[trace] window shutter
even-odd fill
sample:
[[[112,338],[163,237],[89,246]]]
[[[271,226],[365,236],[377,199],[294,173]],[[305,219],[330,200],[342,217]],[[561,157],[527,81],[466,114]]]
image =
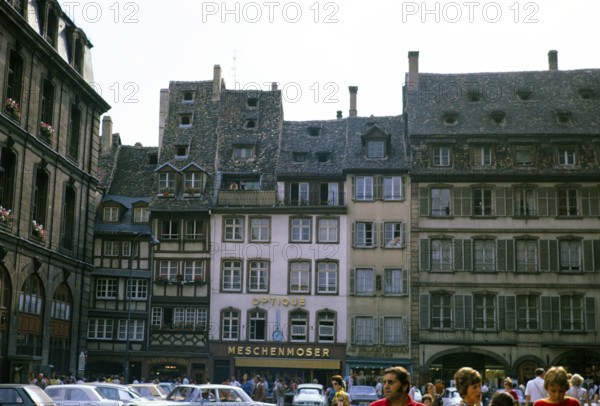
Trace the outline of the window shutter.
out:
[[[351,190],[352,195],[351,197],[353,201],[354,200],[356,199],[356,178],[357,177],[353,176],[351,178],[351,184],[352,192]]]
[[[404,317],[402,317],[401,320],[401,326],[402,336],[401,343],[406,345],[408,342],[408,323],[406,322]]]
[[[379,334],[377,335],[379,340],[378,343],[382,345],[385,344],[385,332],[384,323],[385,317],[381,316],[383,317],[379,317]]]
[[[383,188],[382,183],[383,185],[383,177],[380,175],[377,175],[373,176],[374,189],[373,191],[374,195],[373,196],[374,200],[379,200],[383,199]]]
[[[558,241],[556,240],[550,240],[549,243],[549,261],[550,267],[549,271],[558,271],[559,268],[558,263],[559,250],[558,245]]]
[[[350,270],[350,295],[354,295],[356,292],[356,268],[355,270],[354,268]]]
[[[498,240],[497,243],[498,258],[498,262],[497,267],[499,271],[507,272],[508,271],[514,271],[514,240]]]
[[[505,330],[512,331],[516,330],[516,296],[499,296],[499,330]]]
[[[453,243],[454,247],[454,265],[453,267],[454,271],[463,271],[464,269],[463,258],[463,246],[464,240],[460,239],[454,239]]]
[[[468,295],[454,295],[454,328],[460,330],[468,330],[472,329],[472,296]]]
[[[593,249],[594,267],[595,271],[599,271],[600,269],[600,240],[593,240]]]
[[[407,295],[408,293],[408,270],[404,269],[401,270],[402,284],[400,293],[404,295]]]
[[[462,215],[465,216],[471,216],[472,214],[472,203],[471,194],[472,192],[470,188],[461,188],[462,190]]]
[[[513,202],[512,189],[508,187],[501,187],[495,189],[496,195],[496,216],[513,216]]]
[[[592,272],[595,270],[594,261],[594,253],[593,240],[583,240],[583,270],[586,272]]]
[[[542,330],[550,331],[559,329],[559,297],[541,296],[541,305],[542,309],[541,312],[542,317],[541,324]]]
[[[419,300],[419,323],[421,329],[430,329],[430,316],[429,312],[430,312],[429,300],[430,298],[428,294],[421,294]]]
[[[556,216],[557,212],[556,201],[556,189],[547,187],[543,187],[538,189],[538,212],[540,216]]]
[[[375,246],[381,247],[385,247],[385,242],[386,244],[385,238],[385,234],[384,236],[385,230],[385,223],[381,222],[383,223],[380,223],[378,241],[380,243]]]
[[[401,248],[405,248],[406,247],[405,234],[405,224],[406,223],[402,222],[400,224],[400,240]]]
[[[549,245],[550,241],[548,240],[541,240],[539,241],[540,263],[540,271],[550,271],[550,262],[549,257],[550,253],[549,252],[550,250]]]
[[[376,222],[374,222],[372,223],[373,231],[372,229],[373,240],[372,245],[373,247],[377,247],[378,245],[378,225],[380,225]]]
[[[356,342],[355,323],[355,316],[352,316],[350,319],[351,324],[350,329],[350,335],[351,335],[350,339],[352,344],[355,344]]]
[[[556,216],[557,214],[556,192],[556,189],[552,188],[548,188],[547,192],[548,212],[548,216]]]
[[[356,223],[354,222],[352,223],[351,234],[351,239],[352,247],[356,247]]]
[[[463,241],[463,270],[468,272],[472,271],[472,240],[468,239],[464,240]]]
[[[400,198],[401,200],[405,200],[406,198],[406,185],[405,187],[406,178],[405,176],[401,176],[400,178],[401,186],[401,194]]]
[[[426,187],[420,187],[419,190],[419,211],[420,216],[429,216],[430,212],[429,205],[429,189]]]
[[[429,260],[430,256],[429,251],[429,239],[421,239],[420,242],[420,271],[426,271],[430,269],[430,264]]]
[[[596,320],[595,297],[585,297],[585,314],[586,318],[585,325],[585,330],[588,332],[596,331],[597,327]]]
[[[599,193],[598,188],[594,187],[588,188],[581,188],[582,198],[582,216],[600,216],[599,197]]]

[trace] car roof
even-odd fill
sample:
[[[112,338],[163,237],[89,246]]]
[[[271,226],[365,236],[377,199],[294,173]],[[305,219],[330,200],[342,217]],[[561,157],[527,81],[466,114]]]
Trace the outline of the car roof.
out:
[[[298,384],[297,386],[298,390],[300,388],[318,388],[322,389],[324,385],[312,383],[305,383],[303,384]]]
[[[205,389],[209,388],[214,389],[228,389],[237,388],[237,387],[232,385],[216,384],[178,384],[175,388],[186,387],[198,389]]]

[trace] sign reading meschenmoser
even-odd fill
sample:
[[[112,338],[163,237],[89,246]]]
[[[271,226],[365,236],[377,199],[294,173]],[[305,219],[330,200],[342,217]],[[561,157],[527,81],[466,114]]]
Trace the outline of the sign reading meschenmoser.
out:
[[[301,347],[297,348],[291,347],[285,348],[281,347],[259,346],[228,346],[227,355],[246,356],[278,357],[295,357],[330,358],[330,349],[321,347]]]

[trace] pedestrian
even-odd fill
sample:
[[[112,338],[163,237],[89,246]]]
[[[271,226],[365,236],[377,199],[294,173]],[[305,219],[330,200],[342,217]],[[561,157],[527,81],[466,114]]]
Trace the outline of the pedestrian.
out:
[[[493,395],[491,400],[489,406],[516,406],[519,404],[515,400],[509,393],[502,391],[498,391]]]
[[[375,390],[377,395],[379,399],[381,399],[383,395],[383,389],[382,378],[377,378],[377,383],[375,387]]]
[[[274,393],[277,398],[276,402],[277,406],[284,406],[285,398],[285,393],[287,389],[287,387],[283,378],[278,378],[275,385],[274,389]]]
[[[248,374],[244,373],[242,377],[242,379],[241,388],[250,396],[252,396],[253,390],[253,385],[254,387],[252,380],[248,380]]]
[[[506,377],[503,382],[504,387],[506,392],[509,393],[518,403],[518,395],[516,391],[514,390],[513,383],[512,379],[510,377]]]
[[[186,385],[190,383],[189,378],[188,379],[187,375],[184,375],[182,380],[182,384]]]
[[[525,393],[525,406],[529,406],[530,403],[534,404],[533,403],[538,400],[544,398],[548,395],[546,390],[544,388],[544,368],[536,368],[534,374],[535,372],[535,377],[527,382]]]
[[[426,394],[422,396],[422,403],[426,406],[433,406],[433,398],[430,394]]]
[[[425,394],[429,394],[431,397],[433,406],[442,406],[443,402],[442,396],[438,395],[437,392],[435,385],[430,382],[425,385],[425,391],[424,389]]]
[[[259,402],[264,402],[266,398],[266,393],[263,381],[264,378],[261,378],[260,375],[256,375],[254,379],[255,383],[254,388],[252,395],[252,399]]]
[[[544,388],[548,393],[547,397],[537,400],[532,406],[554,406],[560,403],[560,406],[581,406],[578,400],[565,395],[569,387],[569,379],[566,371],[563,367],[557,366],[559,367],[552,367],[544,374]]]
[[[592,406],[589,398],[588,391],[581,387],[583,381],[583,377],[578,374],[573,374],[570,380],[571,387],[567,390],[566,395],[574,398],[579,400],[582,406],[588,405]]]
[[[230,385],[238,387],[241,387],[241,385],[239,381],[238,381],[234,375],[232,375],[229,382],[230,382]]]
[[[350,406],[350,403],[348,394],[345,390],[345,383],[343,377],[340,375],[334,375],[331,379],[332,386],[335,391],[332,401],[331,406]]]
[[[370,406],[424,406],[423,404],[415,401],[410,397],[409,392],[412,386],[410,373],[405,368],[400,366],[385,368],[383,379],[383,394],[384,398],[375,401],[370,404]]]
[[[481,399],[481,389],[482,379],[480,373],[474,369],[469,367],[462,367],[454,374],[454,379],[457,390],[462,399],[461,400],[460,405],[472,406],[476,406],[480,405]]]

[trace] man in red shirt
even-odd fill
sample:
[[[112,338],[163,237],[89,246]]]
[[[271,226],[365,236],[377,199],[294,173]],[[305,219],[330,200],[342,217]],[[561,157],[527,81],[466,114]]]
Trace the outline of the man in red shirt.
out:
[[[410,374],[406,369],[400,366],[387,368],[384,372],[383,383],[383,398],[371,403],[370,406],[424,406],[422,403],[416,402],[410,397],[409,392],[412,385]]]

